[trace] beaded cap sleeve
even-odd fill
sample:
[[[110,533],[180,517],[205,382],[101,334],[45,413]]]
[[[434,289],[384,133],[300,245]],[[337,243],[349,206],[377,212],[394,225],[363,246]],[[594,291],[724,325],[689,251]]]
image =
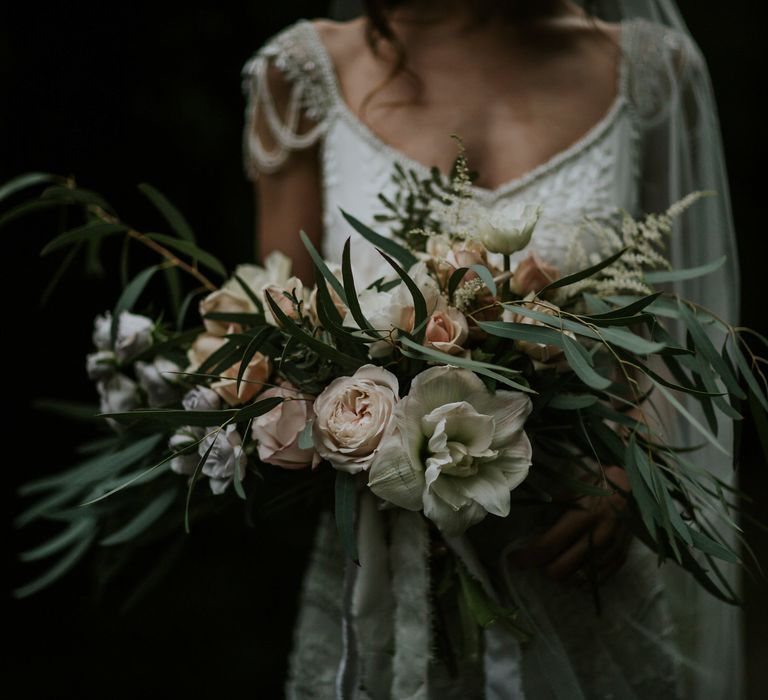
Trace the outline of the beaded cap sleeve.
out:
[[[306,148],[316,143],[327,127],[332,101],[322,67],[313,53],[312,44],[306,40],[306,23],[298,22],[286,27],[268,39],[246,62],[241,71],[242,91],[246,101],[243,135],[243,165],[245,174],[249,180],[255,180],[260,172],[270,173],[278,170],[286,160],[291,150]],[[270,66],[277,68],[289,85],[289,95],[285,114],[280,113],[269,85],[268,74]],[[263,142],[256,127],[261,123],[266,126],[274,144],[270,147]],[[313,124],[307,131],[299,132],[299,124],[303,113]]]

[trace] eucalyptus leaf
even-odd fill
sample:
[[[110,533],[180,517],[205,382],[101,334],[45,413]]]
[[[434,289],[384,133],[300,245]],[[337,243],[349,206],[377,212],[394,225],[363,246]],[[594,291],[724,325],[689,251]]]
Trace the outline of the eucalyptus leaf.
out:
[[[391,239],[382,236],[371,229],[354,217],[346,212],[340,207],[339,209],[344,218],[352,225],[355,230],[367,240],[379,249],[398,261],[403,267],[408,268],[412,266],[418,261],[415,255]]]
[[[0,188],[0,203],[20,190],[40,184],[49,183],[51,182],[62,184],[66,181],[60,176],[43,172],[27,172],[13,178],[4,183]]]
[[[110,331],[111,343],[113,347],[116,339],[119,322],[119,318],[123,311],[130,311],[141,294],[155,273],[160,269],[160,265],[154,265],[143,270],[137,275],[133,279],[120,295],[112,313],[112,319]]]
[[[48,586],[60,578],[75,566],[75,565],[85,554],[89,548],[95,537],[95,531],[81,538],[73,547],[42,575],[30,582],[14,590],[14,597],[21,598],[27,597],[39,591]]]
[[[103,546],[113,546],[130,541],[151,527],[168,509],[176,498],[176,493],[175,489],[163,491],[122,527],[103,538],[99,543]]]
[[[270,296],[266,294],[266,299],[284,331],[315,352],[320,356],[348,370],[354,371],[364,364],[363,360],[350,356],[314,337],[295,324],[279,307]]]
[[[181,212],[169,201],[167,197],[158,190],[147,183],[140,183],[137,188],[149,198],[161,213],[174,231],[183,239],[192,243],[195,243],[195,236],[191,227]]]
[[[592,266],[557,279],[547,285],[537,292],[537,296],[541,297],[547,292],[552,289],[564,287],[573,283],[592,276],[596,273],[618,260],[628,249],[624,248],[614,254]]]
[[[691,268],[680,268],[672,270],[663,270],[646,272],[643,276],[645,281],[654,284],[694,279],[708,274],[720,268],[725,262],[727,258],[725,255],[720,258],[707,264]]]
[[[173,237],[165,234],[152,232],[143,234],[143,236],[174,250],[190,256],[197,263],[199,263],[223,277],[227,277],[227,272],[224,266],[216,257],[200,248],[194,243],[190,241]]]
[[[599,374],[593,369],[591,357],[578,343],[567,335],[563,334],[562,339],[566,358],[570,366],[583,382],[594,389],[601,390],[606,389],[612,384],[611,380]]]
[[[129,231],[130,227],[123,224],[108,223],[100,221],[91,222],[65,232],[52,239],[40,252],[40,256],[44,256],[61,248],[78,243],[82,241],[100,239],[104,238],[111,235],[115,235]]]
[[[302,230],[300,233],[300,237],[310,255],[316,267],[320,272],[322,276],[331,286],[342,301],[347,305],[346,291],[337,277],[331,272],[323,258],[318,252],[305,232]]]

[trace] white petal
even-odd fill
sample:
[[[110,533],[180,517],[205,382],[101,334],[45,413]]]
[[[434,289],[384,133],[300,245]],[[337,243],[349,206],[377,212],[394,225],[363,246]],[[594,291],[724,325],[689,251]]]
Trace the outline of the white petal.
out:
[[[486,467],[483,471],[474,476],[465,478],[460,481],[458,487],[463,494],[481,506],[488,512],[501,517],[508,516],[510,508],[510,491],[505,474],[499,470]]]
[[[474,502],[456,511],[435,494],[425,492],[423,498],[424,514],[435,523],[445,536],[458,536],[464,533],[466,529],[482,520],[485,516],[485,511]]]
[[[411,386],[410,394],[418,396],[424,404],[425,413],[446,404],[465,400],[469,394],[482,391],[487,391],[481,379],[471,371],[446,365],[429,368],[415,377]]]
[[[492,443],[492,448],[501,449],[518,440],[525,422],[532,411],[532,404],[528,395],[522,392],[510,391],[497,391],[494,395],[485,390],[467,396],[466,400],[474,405],[480,413],[492,415],[495,421],[495,431]]]
[[[403,446],[401,436],[397,433],[393,433],[383,441],[369,470],[369,478],[368,485],[377,496],[402,508],[416,511],[421,509],[422,503],[422,496],[425,486],[423,472],[412,465]]]

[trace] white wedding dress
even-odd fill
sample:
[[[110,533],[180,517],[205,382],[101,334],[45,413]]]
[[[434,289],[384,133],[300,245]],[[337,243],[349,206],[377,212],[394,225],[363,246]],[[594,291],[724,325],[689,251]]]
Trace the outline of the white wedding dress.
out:
[[[517,597],[531,611],[539,641],[527,646],[488,637],[484,673],[468,676],[458,684],[435,665],[430,670],[429,690],[422,689],[408,697],[470,700],[474,698],[545,700],[556,698],[663,700],[686,697],[674,644],[675,632],[667,605],[664,578],[653,553],[636,542],[624,567],[601,589],[602,614],[597,614],[589,589],[553,582],[537,571],[514,571],[501,556],[489,574],[501,598]],[[344,241],[351,235],[353,266],[360,287],[382,275],[385,269],[380,257],[341,217],[340,207],[387,236],[387,227],[372,221],[383,209],[377,194],[392,192],[391,176],[395,162],[426,176],[430,170],[383,142],[344,104],[334,68],[312,21],[300,20],[269,39],[243,67],[243,88],[248,99],[243,145],[247,177],[279,169],[288,151],[320,141],[324,232],[322,251],[327,260],[339,262]],[[621,23],[622,53],[615,100],[601,119],[574,143],[531,171],[492,190],[473,186],[474,194],[492,208],[516,201],[541,203],[545,208],[531,244],[541,257],[567,270],[570,240],[566,232],[585,216],[610,217],[618,206],[636,215],[645,209],[642,180],[644,131],[663,117],[665,106],[664,82],[655,78],[654,66],[676,51],[682,71],[686,60],[696,58],[684,34],[636,17]],[[322,516],[301,595],[286,689],[288,698],[389,698],[390,693],[376,689],[344,691],[337,686],[344,649],[342,625],[345,563],[331,514]],[[293,83],[289,113],[277,114],[264,74],[270,61]],[[254,130],[255,120],[266,120],[278,147],[266,150]],[[317,123],[311,132],[299,135],[295,129],[302,109]],[[446,134],[446,148],[455,147]]]

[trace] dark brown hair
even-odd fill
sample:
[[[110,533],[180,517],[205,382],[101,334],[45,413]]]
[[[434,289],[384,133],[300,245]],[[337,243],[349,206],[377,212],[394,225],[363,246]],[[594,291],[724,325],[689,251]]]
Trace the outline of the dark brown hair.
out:
[[[379,45],[381,41],[387,42],[395,51],[395,61],[387,76],[377,85],[369,91],[361,103],[360,111],[362,118],[371,99],[400,73],[405,72],[421,87],[421,80],[407,65],[405,48],[394,32],[389,22],[388,15],[395,9],[406,4],[409,0],[364,0],[366,19],[365,35],[367,43],[374,54],[379,55]],[[553,15],[561,5],[562,0],[473,0],[477,21],[481,22],[493,16],[498,16],[511,21],[521,21]],[[599,0],[584,0],[583,8],[588,17],[595,22]]]

